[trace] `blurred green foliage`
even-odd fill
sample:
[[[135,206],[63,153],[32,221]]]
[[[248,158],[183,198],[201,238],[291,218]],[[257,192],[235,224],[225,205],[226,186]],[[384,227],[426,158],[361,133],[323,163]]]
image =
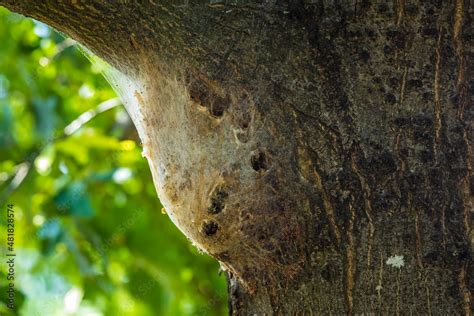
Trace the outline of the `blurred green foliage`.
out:
[[[226,295],[224,276],[218,274],[218,264],[207,256],[198,253],[161,211],[146,160],[141,155],[141,148],[127,114],[121,105],[99,114],[88,112],[107,101],[113,102],[115,95],[101,74],[100,67],[92,65],[77,48],[72,40],[66,39],[43,24],[22,17],[0,8],[0,174],[1,232],[0,247],[3,256],[0,262],[0,315],[222,315],[226,313]],[[15,204],[16,228],[16,310],[12,312],[5,305],[7,283],[5,258],[6,237],[6,203]],[[91,119],[70,136],[65,133],[65,127],[82,115]],[[27,177],[22,182],[20,176],[28,169]]]

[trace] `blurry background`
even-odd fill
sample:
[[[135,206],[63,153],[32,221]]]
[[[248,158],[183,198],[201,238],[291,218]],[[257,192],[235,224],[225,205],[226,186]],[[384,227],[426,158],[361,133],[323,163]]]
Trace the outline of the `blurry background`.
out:
[[[0,315],[224,315],[226,311],[226,293],[224,275],[219,275],[218,264],[208,256],[199,253],[162,212],[146,161],[141,155],[140,143],[126,112],[101,74],[101,67],[91,65],[72,40],[66,39],[46,26],[0,8],[0,205],[1,228],[0,237]],[[16,220],[16,271],[15,275],[16,309],[13,314],[6,306],[6,204],[14,204]]]

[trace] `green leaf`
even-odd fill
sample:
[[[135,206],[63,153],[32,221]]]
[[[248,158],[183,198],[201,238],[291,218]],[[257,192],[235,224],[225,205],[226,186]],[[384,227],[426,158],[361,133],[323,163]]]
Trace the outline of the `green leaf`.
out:
[[[54,199],[55,202],[60,210],[67,210],[71,215],[79,217],[92,217],[95,213],[91,203],[90,199],[86,190],[86,185],[82,182],[78,181],[72,183],[59,193]]]

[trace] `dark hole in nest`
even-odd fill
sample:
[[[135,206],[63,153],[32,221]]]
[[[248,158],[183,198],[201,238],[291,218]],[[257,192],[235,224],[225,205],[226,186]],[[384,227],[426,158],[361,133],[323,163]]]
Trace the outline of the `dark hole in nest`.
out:
[[[227,97],[215,96],[215,98],[213,102],[212,103],[210,110],[209,110],[212,115],[216,117],[220,117],[223,116],[225,110],[229,107],[230,103],[230,99]]]
[[[199,82],[193,82],[189,87],[189,91],[190,97],[194,102],[202,104],[208,104],[209,102],[209,96],[207,91],[207,87],[203,84]]]
[[[206,236],[210,236],[214,235],[217,231],[219,227],[218,228],[218,224],[213,221],[208,221],[210,222],[205,222],[203,225],[203,232],[204,232]]]
[[[211,199],[211,204],[208,209],[208,212],[213,214],[217,214],[221,212],[224,209],[225,205],[224,200],[228,197],[228,193],[223,190],[222,188],[218,188],[214,193]]]
[[[250,125],[252,118],[250,113],[245,111],[242,111],[236,115],[236,122],[239,127],[244,130],[248,129]]]
[[[224,112],[229,108],[231,101],[230,97],[227,95],[222,95],[217,92],[214,87],[202,80],[196,79],[198,80],[189,80],[188,86],[189,94],[190,98],[195,102],[207,108],[210,114],[215,117],[219,117],[223,116]]]
[[[259,151],[257,152],[252,154],[251,159],[251,165],[252,167],[255,171],[266,170],[268,169],[268,161],[267,157],[265,153],[261,151]]]

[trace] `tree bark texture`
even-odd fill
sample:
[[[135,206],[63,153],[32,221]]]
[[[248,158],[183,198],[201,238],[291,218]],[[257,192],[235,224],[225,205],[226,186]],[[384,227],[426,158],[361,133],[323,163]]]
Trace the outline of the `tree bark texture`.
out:
[[[0,0],[5,7],[42,21],[69,35],[119,70],[111,77],[139,131],[159,196],[172,220],[195,245],[218,259],[229,276],[230,314],[302,315],[359,314],[468,315],[472,312],[473,265],[472,261],[473,239],[471,224],[473,213],[472,140],[473,136],[472,81],[472,4],[469,0],[435,1],[329,1],[325,0],[195,1],[46,1]]]

